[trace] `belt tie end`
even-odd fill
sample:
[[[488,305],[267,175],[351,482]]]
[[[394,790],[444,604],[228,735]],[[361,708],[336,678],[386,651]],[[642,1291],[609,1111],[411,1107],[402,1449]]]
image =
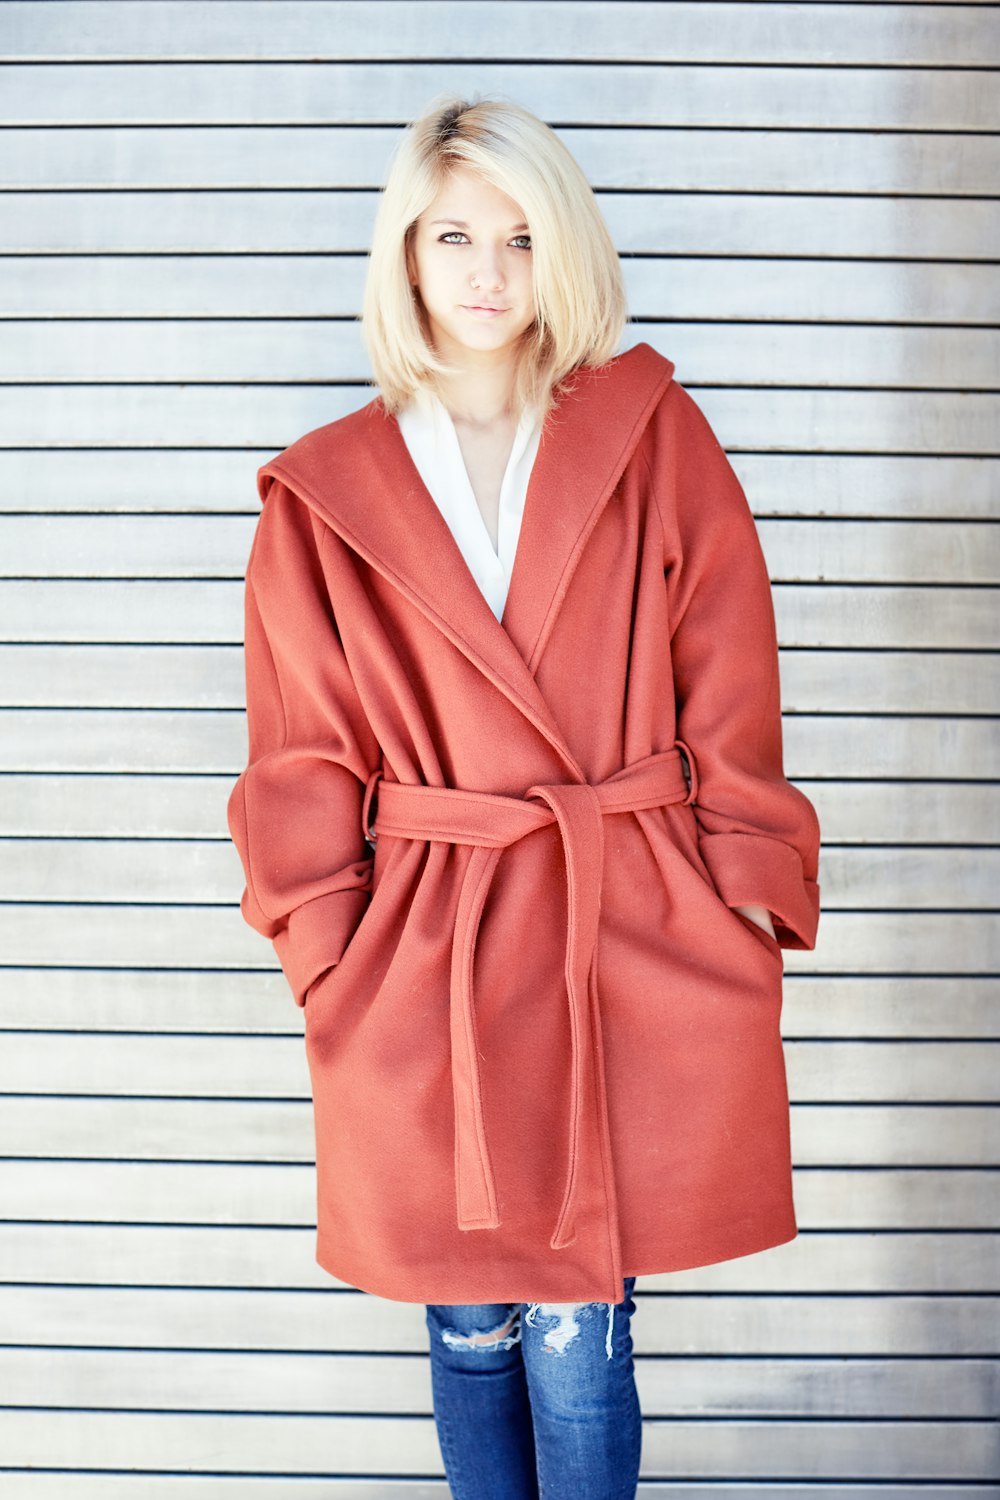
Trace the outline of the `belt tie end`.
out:
[[[603,815],[696,800],[698,786],[694,758],[679,740],[669,751],[656,753],[626,767],[601,783],[563,783],[532,786],[522,797],[388,782],[375,772],[367,782],[362,821],[366,837],[372,838],[378,830],[391,835],[473,845],[458,896],[451,962],[450,1035],[455,1127],[455,1176],[459,1229],[497,1229],[501,1223],[494,1170],[486,1131],[473,979],[477,934],[494,873],[503,851],[525,835],[556,822],[561,836],[567,884],[566,985],[570,1022],[570,1100],[564,1194],[549,1246],[556,1251],[575,1242],[586,1177],[581,1168],[584,1157],[603,1154],[607,1121],[596,970],[604,849]],[[689,786],[681,764],[681,750],[686,751],[692,780]],[[369,827],[371,802],[377,793],[375,825]],[[605,1191],[613,1195],[613,1183],[606,1179]],[[587,1108],[592,1102],[597,1110],[592,1120]]]

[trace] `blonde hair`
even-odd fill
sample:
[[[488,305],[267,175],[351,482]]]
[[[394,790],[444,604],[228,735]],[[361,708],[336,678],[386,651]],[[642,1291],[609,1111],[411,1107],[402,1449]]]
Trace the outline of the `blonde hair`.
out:
[[[619,257],[592,190],[578,163],[553,130],[527,109],[502,99],[478,98],[472,102],[450,95],[439,96],[407,130],[395,150],[376,214],[361,315],[362,334],[384,409],[396,415],[422,383],[440,391],[440,376],[458,372],[437,355],[428,339],[420,296],[409,280],[406,256],[418,219],[435,199],[453,168],[464,165],[520,204],[531,233],[535,320],[523,336],[512,396],[515,417],[531,402],[547,415],[556,394],[572,388],[567,378],[577,368],[602,364],[617,353],[628,316]]]

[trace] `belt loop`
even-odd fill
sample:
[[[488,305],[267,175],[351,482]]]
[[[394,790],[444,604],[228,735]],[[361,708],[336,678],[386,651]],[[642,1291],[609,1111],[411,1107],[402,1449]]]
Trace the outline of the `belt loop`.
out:
[[[382,767],[376,767],[367,779],[366,788],[361,811],[361,822],[363,835],[366,840],[374,844],[378,835],[369,827],[369,820],[370,804],[378,782],[382,776]]]
[[[699,780],[696,761],[692,752],[686,743],[682,740],[675,738],[674,745],[682,750],[687,761],[689,771],[690,783],[687,796],[683,800],[682,805],[689,805],[696,800],[699,788]]]

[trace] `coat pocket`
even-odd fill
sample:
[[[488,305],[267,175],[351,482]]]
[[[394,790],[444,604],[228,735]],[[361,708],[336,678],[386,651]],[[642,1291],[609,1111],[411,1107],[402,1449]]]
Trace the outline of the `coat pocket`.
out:
[[[777,939],[750,918],[730,907],[720,894],[700,853],[697,818],[691,804],[679,803],[664,809],[665,813],[672,815],[671,822],[675,832],[674,843],[697,874],[725,915],[751,934],[752,938],[773,958],[783,967],[783,951]]]
[[[408,892],[408,879],[399,862],[405,860],[409,842],[385,837],[379,840],[374,860],[371,892],[361,917],[337,962],[322,972],[307,991],[305,1007],[308,1029],[310,1008],[313,1033],[322,1024],[324,1030],[335,1015],[343,1021],[359,1017],[372,1002],[397,941],[401,922],[401,910]]]
[[[742,913],[736,911],[731,908],[727,908],[736,919],[750,931],[752,935],[762,943],[772,955],[777,957],[783,966],[783,951],[776,938],[757,923]]]

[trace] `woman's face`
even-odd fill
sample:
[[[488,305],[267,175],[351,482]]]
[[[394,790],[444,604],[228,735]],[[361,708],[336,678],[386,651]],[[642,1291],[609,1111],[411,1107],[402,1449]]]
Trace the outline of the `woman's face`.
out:
[[[530,239],[522,208],[513,200],[465,166],[454,168],[436,199],[418,219],[407,259],[411,284],[417,287],[427,315],[432,343],[443,359],[461,361],[473,355],[476,363],[510,357],[521,337],[535,320]]]

